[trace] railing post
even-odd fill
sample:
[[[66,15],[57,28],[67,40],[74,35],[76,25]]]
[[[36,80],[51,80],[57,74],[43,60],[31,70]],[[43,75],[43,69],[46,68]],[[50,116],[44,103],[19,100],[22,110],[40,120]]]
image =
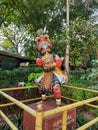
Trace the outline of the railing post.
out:
[[[43,108],[42,104],[40,104],[37,106],[36,117],[35,130],[42,130],[42,124],[43,120],[42,113]]]
[[[63,113],[62,118],[62,130],[66,130],[67,128],[67,111],[66,109]]]
[[[0,109],[0,115],[7,123],[11,128],[13,130],[18,130],[18,129],[11,121]],[[0,128],[0,130],[1,130],[1,129]]]

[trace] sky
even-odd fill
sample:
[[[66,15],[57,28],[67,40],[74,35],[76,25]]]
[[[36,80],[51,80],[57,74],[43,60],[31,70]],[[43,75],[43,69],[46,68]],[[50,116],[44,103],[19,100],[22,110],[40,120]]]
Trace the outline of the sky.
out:
[[[96,17],[96,21],[95,24],[98,24],[98,9],[96,9],[94,14],[91,16]]]

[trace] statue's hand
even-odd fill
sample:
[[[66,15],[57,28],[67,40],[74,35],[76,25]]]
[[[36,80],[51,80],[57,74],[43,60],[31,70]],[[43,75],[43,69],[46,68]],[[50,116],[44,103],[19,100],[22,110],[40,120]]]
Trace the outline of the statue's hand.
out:
[[[52,63],[50,64],[44,64],[43,66],[45,70],[49,70],[53,68],[55,68],[56,64],[57,63]]]

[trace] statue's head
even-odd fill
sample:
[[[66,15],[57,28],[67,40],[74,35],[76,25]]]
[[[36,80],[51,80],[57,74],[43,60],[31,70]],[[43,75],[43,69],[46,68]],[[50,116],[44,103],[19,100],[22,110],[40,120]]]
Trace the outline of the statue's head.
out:
[[[49,41],[49,36],[47,35],[41,35],[41,36],[36,38],[37,45],[37,49],[41,54],[45,54],[47,52],[51,52],[52,44],[50,40]]]

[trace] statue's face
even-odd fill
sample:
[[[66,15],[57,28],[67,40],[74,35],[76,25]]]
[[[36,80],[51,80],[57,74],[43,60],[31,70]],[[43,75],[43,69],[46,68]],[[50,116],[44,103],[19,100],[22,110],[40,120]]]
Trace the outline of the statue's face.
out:
[[[46,53],[51,51],[50,47],[48,46],[43,46],[42,50],[41,48],[41,53],[43,54],[47,54]]]

